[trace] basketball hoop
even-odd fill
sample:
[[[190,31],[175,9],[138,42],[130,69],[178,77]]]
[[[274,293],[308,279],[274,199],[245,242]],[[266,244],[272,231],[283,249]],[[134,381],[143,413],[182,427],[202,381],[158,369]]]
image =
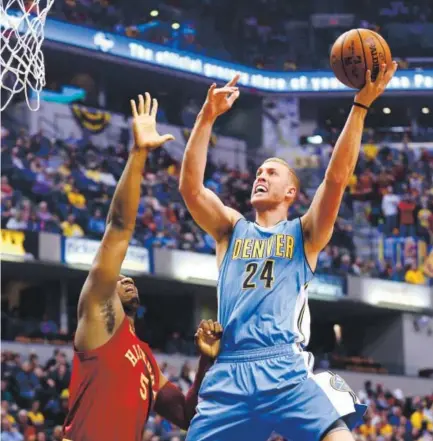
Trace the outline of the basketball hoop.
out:
[[[38,110],[40,105],[39,95],[45,85],[45,73],[44,58],[41,48],[44,38],[44,28],[46,17],[55,0],[0,0],[0,24],[1,38],[0,57],[1,61],[0,86],[2,96],[1,111],[5,109],[15,95],[24,91],[28,107],[34,111]],[[36,99],[36,103],[32,103],[33,94]]]

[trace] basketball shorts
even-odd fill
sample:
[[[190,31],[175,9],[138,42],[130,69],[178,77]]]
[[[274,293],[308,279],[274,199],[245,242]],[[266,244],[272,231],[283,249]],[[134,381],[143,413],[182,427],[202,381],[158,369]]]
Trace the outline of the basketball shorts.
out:
[[[354,393],[340,376],[330,372],[313,374],[308,366],[312,363],[312,355],[302,351],[294,345],[285,345],[263,349],[221,354],[214,365],[205,376],[200,390],[197,410],[187,434],[187,441],[238,441],[242,439],[250,441],[266,441],[272,433],[277,433],[290,441],[318,441],[331,425],[342,418],[351,429],[362,417],[366,410],[366,406],[360,404]]]

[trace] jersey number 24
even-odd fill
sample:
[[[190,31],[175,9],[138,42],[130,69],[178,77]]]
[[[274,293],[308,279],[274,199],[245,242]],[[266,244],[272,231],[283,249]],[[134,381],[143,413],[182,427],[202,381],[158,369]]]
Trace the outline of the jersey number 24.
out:
[[[274,280],[274,265],[275,261],[271,259],[267,259],[262,266],[257,262],[251,262],[247,264],[245,270],[246,276],[243,283],[243,289],[251,289],[256,288],[257,284],[255,280],[258,279],[254,276],[256,276],[257,272],[261,272],[259,277],[260,281],[263,281],[264,287],[268,289],[272,288]]]

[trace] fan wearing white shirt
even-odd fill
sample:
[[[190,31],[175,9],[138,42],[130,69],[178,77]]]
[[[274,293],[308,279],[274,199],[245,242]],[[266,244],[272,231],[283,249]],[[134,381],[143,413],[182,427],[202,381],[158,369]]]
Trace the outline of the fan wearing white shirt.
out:
[[[392,186],[387,187],[387,193],[383,196],[382,203],[382,211],[384,216],[385,222],[384,227],[384,231],[387,236],[391,235],[393,231],[398,225],[398,205],[400,201],[400,197],[398,195],[394,194]]]

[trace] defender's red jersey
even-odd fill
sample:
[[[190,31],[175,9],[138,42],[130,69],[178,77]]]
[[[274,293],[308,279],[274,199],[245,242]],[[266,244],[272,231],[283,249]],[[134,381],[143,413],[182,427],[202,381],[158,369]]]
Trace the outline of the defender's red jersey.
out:
[[[157,364],[148,345],[140,341],[136,336],[126,316],[124,321],[114,335],[106,344],[94,350],[74,353],[72,376],[70,385],[69,412],[64,424],[64,439],[74,441],[140,441],[142,437],[144,426],[157,391],[159,379]]]

